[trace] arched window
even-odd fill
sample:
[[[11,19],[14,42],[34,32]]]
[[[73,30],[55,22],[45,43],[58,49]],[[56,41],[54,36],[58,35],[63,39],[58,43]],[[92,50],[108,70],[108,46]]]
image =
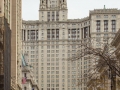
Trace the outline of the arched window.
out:
[[[27,77],[27,75],[28,74],[24,73],[24,77]]]

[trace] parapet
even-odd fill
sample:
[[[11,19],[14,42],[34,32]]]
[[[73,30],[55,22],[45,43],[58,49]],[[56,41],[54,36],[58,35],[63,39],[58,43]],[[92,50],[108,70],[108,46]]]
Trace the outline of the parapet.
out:
[[[89,19],[89,17],[83,17],[85,18],[77,19],[69,19],[66,21],[71,22],[82,22],[90,20]]]
[[[22,20],[22,23],[25,24],[39,24],[39,20],[31,20],[25,21],[27,20]]]
[[[112,8],[108,9],[98,9],[90,10],[89,14],[90,12],[90,15],[95,14],[120,14],[120,10],[119,10],[116,8]]]

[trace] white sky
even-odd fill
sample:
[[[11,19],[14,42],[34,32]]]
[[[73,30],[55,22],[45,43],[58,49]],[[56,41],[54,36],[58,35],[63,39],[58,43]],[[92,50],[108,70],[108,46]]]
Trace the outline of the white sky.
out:
[[[67,0],[68,12],[68,18],[71,19],[83,18],[87,16],[89,16],[89,10],[100,9],[104,8],[104,5],[106,5],[106,8],[116,8],[120,9],[120,0]],[[39,18],[39,11],[38,13],[39,8],[40,0],[22,0],[22,16],[23,20],[38,20]]]

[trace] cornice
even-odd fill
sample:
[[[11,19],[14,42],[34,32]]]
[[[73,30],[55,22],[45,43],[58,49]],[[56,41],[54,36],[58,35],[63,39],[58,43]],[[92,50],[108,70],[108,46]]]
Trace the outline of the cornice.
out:
[[[120,10],[119,10],[116,8],[111,8],[109,9],[95,9],[90,11],[90,15],[97,14],[120,14]]]

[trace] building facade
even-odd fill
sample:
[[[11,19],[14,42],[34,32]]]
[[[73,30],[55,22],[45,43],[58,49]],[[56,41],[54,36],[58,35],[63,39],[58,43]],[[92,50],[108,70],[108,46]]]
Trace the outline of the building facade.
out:
[[[120,27],[119,24],[120,26],[120,18],[119,20],[120,15],[120,11],[117,9],[100,9],[98,10],[90,11],[91,23],[91,37],[97,39],[95,40],[96,42],[94,46],[98,48],[104,47],[102,46],[106,43],[110,43],[114,37],[117,31]]]
[[[11,83],[11,77],[10,77],[11,75],[10,70],[11,72],[10,66],[11,68],[11,38],[10,40],[11,36],[11,19],[10,21],[11,17],[11,7],[10,7],[11,5],[11,1],[5,0],[0,0],[0,90],[10,90],[11,86],[10,87]],[[8,8],[9,6],[10,8]]]
[[[1,46],[0,53],[0,61],[1,65],[0,70],[0,82],[2,83],[0,83],[2,87],[0,87],[1,90],[10,89],[10,71],[11,69],[10,68],[11,64],[10,66],[11,49],[10,44],[11,44],[10,40],[11,41],[10,39],[11,35],[11,30],[8,23],[6,18],[4,17],[0,17],[0,31],[1,29],[0,34],[0,41],[1,43],[0,48]]]
[[[12,12],[12,16],[11,20],[12,22],[11,31],[12,29],[11,34],[11,78],[14,80],[15,84],[15,90],[21,90],[22,88],[21,80],[22,76],[22,70],[21,66],[22,62],[21,63],[22,57],[21,59],[22,55],[22,50],[21,35],[22,19],[22,14],[21,16],[22,10],[21,11],[22,7],[22,0],[12,0],[12,10],[11,14]]]
[[[119,25],[120,10],[116,9],[98,9],[91,11],[90,12],[89,17],[88,17],[81,19],[69,19],[67,18],[68,14],[67,4],[67,0],[40,0],[39,20],[33,21],[27,21],[23,20],[22,33],[22,44],[24,52],[28,54],[28,61],[34,68],[34,72],[36,80],[40,89],[41,90],[87,90],[87,86],[86,84],[88,80],[87,75],[87,73],[90,68],[91,63],[88,55],[78,60],[72,62],[67,59],[76,56],[76,53],[80,51],[79,45],[83,42],[80,40],[90,37],[95,37],[95,41],[99,40],[102,37],[110,35],[114,36],[117,30],[120,26]],[[95,47],[99,44],[95,43]]]
[[[21,0],[0,0],[0,23],[1,37],[1,41],[3,45],[3,48],[1,50],[1,56],[2,56],[1,58],[2,64],[6,64],[5,65],[1,65],[1,71],[2,79],[4,79],[1,83],[1,84],[4,83],[4,90],[10,90],[10,82],[11,84],[11,89],[16,90],[20,90],[16,88],[20,88],[21,86],[22,71],[21,66],[21,53],[22,55],[21,49],[22,51],[21,47],[22,43],[21,45],[21,27],[22,23],[21,16]],[[3,75],[4,73],[4,77]]]

